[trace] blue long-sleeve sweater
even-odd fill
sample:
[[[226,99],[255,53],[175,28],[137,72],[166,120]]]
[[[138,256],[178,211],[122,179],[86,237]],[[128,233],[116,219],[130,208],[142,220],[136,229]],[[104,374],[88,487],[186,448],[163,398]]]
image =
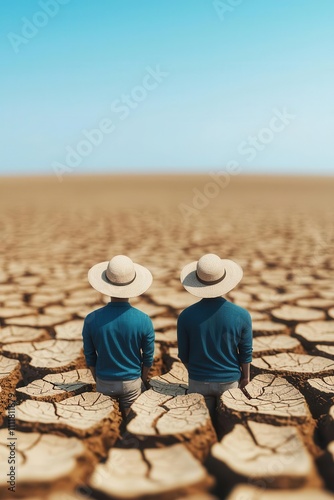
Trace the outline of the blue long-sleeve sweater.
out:
[[[248,311],[220,297],[211,299],[203,299],[197,303],[185,309],[178,318],[177,330],[179,358],[188,365],[189,378],[200,381],[207,381],[232,382],[240,379],[240,364],[252,362],[252,326],[251,317]]]
[[[96,376],[102,380],[133,380],[141,376],[141,365],[149,367],[153,364],[154,344],[154,329],[151,319],[143,312],[133,307],[127,302],[110,302],[106,306],[92,312],[85,319],[82,335],[83,335],[84,350],[87,366],[96,367]]]

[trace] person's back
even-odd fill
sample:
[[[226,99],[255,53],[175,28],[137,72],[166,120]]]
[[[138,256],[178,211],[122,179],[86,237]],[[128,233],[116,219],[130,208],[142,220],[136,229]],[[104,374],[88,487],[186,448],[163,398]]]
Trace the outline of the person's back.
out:
[[[154,332],[152,322],[146,314],[135,308],[128,301],[118,301],[109,303],[105,306],[89,314],[86,318],[83,331],[84,345],[84,352],[88,365],[96,367],[96,376],[102,380],[133,380],[141,377],[141,365],[150,367],[153,361],[154,343]]]
[[[178,318],[178,331],[179,335],[178,346],[180,359],[188,365],[189,378],[199,381],[226,382],[232,382],[240,379],[240,364],[250,362],[252,353],[252,337],[251,318],[248,311],[228,301],[224,297],[205,298],[184,310]]]

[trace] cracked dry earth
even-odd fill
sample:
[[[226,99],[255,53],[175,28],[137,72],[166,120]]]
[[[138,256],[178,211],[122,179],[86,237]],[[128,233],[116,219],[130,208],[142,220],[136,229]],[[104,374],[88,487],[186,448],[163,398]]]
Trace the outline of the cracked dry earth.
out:
[[[334,497],[334,260],[333,255],[334,183],[333,179],[231,176],[229,185],[214,198],[206,199],[198,195],[212,179],[208,177],[116,177],[66,177],[61,185],[56,179],[2,179],[0,190],[0,427],[0,494],[3,499],[22,498],[33,500],[113,499],[258,500],[326,500]],[[178,313],[197,300],[182,289],[178,277],[182,266],[209,251],[237,261],[244,269],[243,280],[226,298],[249,310],[253,319],[254,345],[251,380],[245,391],[234,389],[222,394],[217,409],[217,419],[213,424],[201,395],[188,393],[188,374],[177,353],[176,324]],[[117,401],[96,392],[94,380],[86,368],[82,350],[81,332],[84,316],[109,300],[89,287],[86,272],[94,264],[119,254],[126,254],[151,269],[155,282],[145,295],[130,302],[151,316],[156,332],[154,363],[150,373],[150,387],[133,404],[128,423],[122,421]],[[7,490],[9,431],[15,439],[16,493]]]

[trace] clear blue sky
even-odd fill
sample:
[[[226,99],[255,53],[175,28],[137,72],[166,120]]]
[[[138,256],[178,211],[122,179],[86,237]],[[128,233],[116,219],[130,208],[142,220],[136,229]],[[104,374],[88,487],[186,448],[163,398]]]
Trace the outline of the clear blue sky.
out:
[[[0,174],[19,173],[53,173],[55,161],[78,174],[93,172],[204,171],[222,168],[231,160],[238,161],[245,173],[333,173],[334,87],[334,0],[222,0],[215,5],[212,0],[8,0],[0,5],[1,109],[1,143]],[[85,138],[83,131],[101,126],[101,121],[108,124],[108,132],[95,137],[99,145],[77,145]],[[147,69],[155,70],[158,65],[165,75],[153,80]],[[79,148],[81,152],[79,158],[66,159],[66,151]],[[295,116],[279,122],[274,115],[284,113]]]

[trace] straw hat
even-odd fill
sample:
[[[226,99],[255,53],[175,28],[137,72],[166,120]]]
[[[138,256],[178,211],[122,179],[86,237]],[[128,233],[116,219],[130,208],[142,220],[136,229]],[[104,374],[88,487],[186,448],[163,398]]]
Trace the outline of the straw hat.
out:
[[[220,259],[216,254],[206,254],[199,259],[199,261],[195,261],[185,266],[181,272],[180,279],[182,284],[187,291],[196,297],[207,298],[212,298],[221,296],[232,290],[241,280],[243,275],[243,270],[238,264],[231,260],[227,259]]]
[[[132,298],[140,295],[148,289],[152,283],[153,279],[151,272],[141,265],[134,263],[129,257],[122,255],[117,255],[109,261],[102,262],[95,265],[88,271],[88,280],[91,286],[102,294],[118,298]]]

